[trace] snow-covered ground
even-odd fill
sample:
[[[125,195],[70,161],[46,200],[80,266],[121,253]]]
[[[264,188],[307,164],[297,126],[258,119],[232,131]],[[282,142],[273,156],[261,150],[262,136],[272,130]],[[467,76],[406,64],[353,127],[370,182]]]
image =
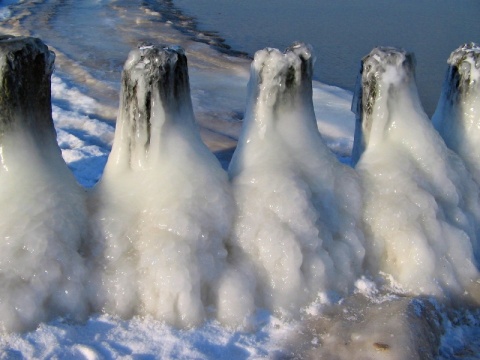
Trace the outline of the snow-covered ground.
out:
[[[221,359],[294,358],[422,359],[427,358],[450,359],[480,359],[480,311],[475,307],[452,307],[428,295],[412,298],[388,275],[383,281],[359,275],[352,284],[349,294],[336,297],[321,291],[317,298],[300,310],[296,319],[286,319],[263,308],[258,308],[249,320],[247,329],[227,328],[211,317],[195,328],[178,329],[147,314],[126,320],[110,314],[93,313],[84,322],[58,318],[41,324],[34,330],[23,333],[5,333],[0,336],[0,359]],[[250,60],[220,53],[205,43],[194,42],[176,29],[181,23],[165,9],[126,1],[111,1],[59,2],[46,0],[34,2],[10,2],[0,9],[0,33],[40,36],[56,53],[56,70],[52,79],[53,118],[62,155],[78,182],[90,192],[101,177],[113,144],[120,86],[121,70],[129,52],[141,40],[178,44],[185,48],[189,63],[192,103],[202,138],[226,170],[240,134],[247,96]],[[324,141],[340,162],[349,163],[356,117],[351,111],[352,93],[314,81],[312,96],[317,125]]]

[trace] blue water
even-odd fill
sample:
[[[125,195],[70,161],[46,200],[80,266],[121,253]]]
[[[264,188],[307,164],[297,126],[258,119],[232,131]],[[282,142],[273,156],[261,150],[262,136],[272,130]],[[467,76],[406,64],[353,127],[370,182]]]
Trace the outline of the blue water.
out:
[[[297,39],[312,44],[316,52],[315,78],[325,83],[353,90],[359,68],[360,59],[377,45],[401,47],[415,53],[417,61],[417,81],[421,99],[428,114],[432,114],[436,105],[447,66],[446,61],[451,52],[465,42],[480,42],[480,0],[245,0],[144,0],[140,1],[112,0],[79,1],[67,0],[55,0],[19,3],[14,0],[0,0],[0,22],[10,16],[9,7],[29,9],[29,15],[15,23],[31,35],[39,37],[78,63],[89,67],[89,71],[99,78],[107,78],[114,83],[118,79],[125,55],[143,33],[148,41],[163,37],[163,28],[154,29],[166,20],[173,22],[174,28],[198,40],[219,44],[222,39],[234,50],[242,51],[251,56],[258,50],[267,47],[285,48]],[[159,18],[138,11],[142,6],[162,14]],[[199,32],[215,31],[217,36],[205,36]],[[130,29],[122,24],[126,21],[131,21]]]
[[[196,17],[198,29],[217,31],[233,49],[244,51],[251,55],[256,51],[265,47],[276,47],[282,49],[297,40],[308,42],[314,46],[317,56],[315,71],[315,77],[326,83],[353,90],[361,58],[370,52],[372,48],[379,45],[400,47],[415,53],[417,61],[417,83],[422,101],[428,114],[432,114],[438,100],[447,65],[446,60],[451,52],[465,42],[480,42],[480,1],[475,0],[303,0],[173,0],[174,5],[186,15]]]

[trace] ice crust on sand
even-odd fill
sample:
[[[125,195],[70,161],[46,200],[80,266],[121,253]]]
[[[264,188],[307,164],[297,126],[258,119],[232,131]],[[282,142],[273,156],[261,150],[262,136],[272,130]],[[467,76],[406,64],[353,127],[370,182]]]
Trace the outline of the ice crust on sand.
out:
[[[225,242],[230,233],[234,206],[227,175],[217,160],[201,140],[196,126],[191,102],[186,58],[181,48],[144,45],[130,52],[123,71],[119,114],[113,147],[102,178],[92,194],[93,221],[99,246],[95,249],[96,267],[102,274],[92,292],[102,294],[95,299],[98,308],[126,317],[136,314],[148,314],[178,326],[192,326],[200,323],[205,317],[209,306],[217,306],[221,301],[220,287],[224,277],[228,275]]]
[[[480,185],[480,153],[477,148],[480,143],[480,46],[472,43],[461,46],[452,52],[448,60],[448,71],[442,89],[442,93],[434,115],[432,119],[435,127],[439,132],[448,146],[460,155],[477,182]]]
[[[252,277],[251,286],[255,288],[257,304],[290,316],[298,315],[301,307],[317,297],[319,292],[343,294],[347,292],[361,272],[364,254],[363,237],[360,224],[361,198],[359,179],[352,169],[339,163],[335,157],[325,145],[317,127],[312,100],[312,65],[314,60],[311,47],[297,42],[283,53],[276,49],[267,48],[256,53],[251,68],[245,117],[241,136],[229,168],[237,207],[237,215],[232,241],[232,252],[236,266]]]
[[[355,138],[356,147],[361,140],[365,149],[356,167],[362,179],[365,205],[363,215],[366,228],[368,268],[374,273],[381,271],[392,275],[406,289],[414,294],[424,294],[442,297],[464,297],[479,302],[479,277],[473,253],[478,243],[477,237],[480,214],[478,187],[458,156],[448,149],[421,107],[414,79],[414,58],[412,54],[392,48],[375,48],[363,61],[353,108],[357,110],[357,125],[362,127],[355,132],[363,135]]]
[[[41,322],[56,316],[68,316],[78,320],[87,315],[88,308],[84,282],[85,270],[84,260],[80,254],[83,239],[87,236],[87,211],[84,192],[77,183],[62,158],[57,142],[51,114],[50,81],[55,56],[38,38],[2,36],[0,40],[0,201],[0,236],[2,243],[0,254],[0,331],[24,331],[34,328]]]

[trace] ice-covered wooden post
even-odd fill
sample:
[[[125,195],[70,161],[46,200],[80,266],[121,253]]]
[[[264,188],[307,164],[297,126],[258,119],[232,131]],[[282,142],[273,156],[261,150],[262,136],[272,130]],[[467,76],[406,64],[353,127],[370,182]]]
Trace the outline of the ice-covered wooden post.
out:
[[[178,326],[192,326],[202,321],[206,314],[206,307],[220,304],[219,284],[227,271],[225,242],[229,234],[232,221],[233,205],[227,176],[217,160],[201,140],[192,109],[188,76],[187,59],[182,48],[143,44],[130,52],[123,70],[119,112],[113,147],[103,176],[94,193],[94,205],[98,243],[106,245],[97,255],[101,277],[99,290],[98,307],[125,317],[135,314],[148,314]]]
[[[401,52],[395,48],[383,47],[374,49],[371,53],[363,58],[360,65],[360,70],[355,87],[355,90],[351,108],[356,118],[354,141],[352,153],[352,166],[356,165],[370,140],[372,133],[372,123],[375,109],[382,105],[378,103],[388,98],[384,95],[379,98],[379,90],[382,86],[379,82],[379,76],[383,76],[383,70],[378,73],[378,68],[377,63],[381,63],[386,69],[390,65],[394,66],[401,61],[404,86],[411,87],[413,82],[414,92],[416,89],[414,76],[415,60],[413,53]],[[376,138],[374,133],[373,138]]]
[[[363,236],[360,224],[361,196],[358,177],[352,169],[340,163],[326,146],[318,130],[312,99],[312,80],[314,56],[311,46],[301,43],[295,43],[284,52],[269,48],[257,52],[252,63],[243,129],[229,169],[238,211],[233,236],[234,250],[239,249],[236,258],[245,271],[252,271],[258,282],[251,282],[252,286],[256,285],[258,304],[289,316],[298,316],[301,308],[316,298],[320,292],[347,294],[361,272],[364,253]]]
[[[479,190],[461,159],[448,149],[423,110],[416,87],[414,72],[415,62],[412,54],[395,48],[380,47],[374,49],[363,59],[361,74],[353,107],[357,109],[357,116],[360,136],[354,140],[358,147],[364,148],[356,167],[362,179],[364,191],[364,217],[367,241],[367,263],[372,273],[381,272],[391,275],[405,290],[417,295],[433,295],[446,298],[465,298],[476,302],[480,301],[479,273],[475,264],[474,251],[478,249],[478,231],[480,215]]]
[[[117,126],[116,137],[106,171],[104,176],[108,176],[110,171],[122,171],[125,167],[135,170],[148,167],[150,163],[157,161],[151,158],[159,155],[161,144],[161,136],[158,136],[163,127],[183,128],[185,136],[197,139],[198,136],[191,103],[186,56],[181,48],[165,48],[149,45],[142,45],[136,50],[131,52],[125,64],[122,77],[122,88]]]
[[[77,184],[62,158],[57,142],[51,111],[50,78],[52,73],[55,56],[41,40],[29,37],[1,36],[0,41],[0,265],[0,328],[7,331],[21,331],[33,328],[40,322],[59,315],[80,318],[86,315],[88,307],[85,295],[84,277],[85,271],[83,258],[78,254],[87,226],[86,206],[83,191]]]
[[[470,43],[461,46],[452,52],[448,60],[449,65],[438,105],[432,120],[434,125],[450,148],[460,155],[477,181],[480,185],[480,154],[478,147],[480,140],[480,46],[474,43]]]
[[[0,36],[0,71],[1,75],[0,92],[0,134],[2,138],[10,132],[21,131],[29,131],[38,142],[56,143],[56,135],[51,114],[51,102],[50,79],[53,69],[55,56],[40,39],[28,37],[16,37],[8,35]]]

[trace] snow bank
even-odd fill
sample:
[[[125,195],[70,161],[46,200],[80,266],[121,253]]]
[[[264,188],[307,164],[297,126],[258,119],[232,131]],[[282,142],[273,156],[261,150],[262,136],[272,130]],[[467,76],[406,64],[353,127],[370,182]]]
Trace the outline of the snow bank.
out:
[[[341,164],[325,145],[317,127],[312,101],[312,71],[313,57],[311,48],[303,44],[295,44],[284,53],[270,48],[256,52],[252,65],[243,130],[229,169],[238,210],[232,242],[232,253],[238,267],[251,276],[251,286],[256,288],[258,306],[265,306],[289,316],[298,315],[301,307],[317,297],[319,292],[345,294],[360,274],[364,255],[363,236],[360,225],[361,199],[359,180],[352,169]]]
[[[34,328],[38,323],[59,315],[80,319],[86,315],[88,307],[85,295],[84,277],[85,273],[84,261],[79,253],[88,223],[84,192],[77,184],[61,156],[51,116],[50,79],[53,70],[54,54],[38,39],[33,38],[2,36],[0,40],[0,154],[0,235],[2,241],[2,249],[0,253],[0,328],[5,331],[22,331]]]
[[[191,103],[186,58],[181,48],[163,48],[144,44],[130,53],[124,67],[119,112],[113,147],[102,178],[92,194],[93,219],[97,240],[97,247],[94,251],[101,278],[92,282],[93,293],[101,294],[95,298],[96,306],[108,312],[127,317],[137,314],[148,314],[178,326],[194,326],[204,319],[210,306],[218,306],[222,301],[220,297],[228,290],[218,290],[227,275],[227,253],[224,243],[230,233],[233,219],[233,202],[227,176],[214,156],[201,141],[196,126]]]
[[[364,188],[365,207],[363,215],[366,228],[368,267],[375,273],[381,271],[391,274],[401,285],[414,294],[463,297],[480,302],[479,275],[474,260],[473,251],[478,245],[477,237],[480,214],[478,187],[460,159],[447,148],[422,109],[414,80],[414,59],[412,54],[391,48],[376,48],[363,59],[361,74],[353,108],[357,109],[358,130],[363,136],[355,138],[357,148],[365,147],[356,168],[361,176]]]
[[[480,153],[477,148],[480,143],[480,47],[473,43],[464,45],[453,51],[448,60],[449,66],[438,105],[432,120],[435,126],[449,147],[459,154],[476,180],[480,185]]]

